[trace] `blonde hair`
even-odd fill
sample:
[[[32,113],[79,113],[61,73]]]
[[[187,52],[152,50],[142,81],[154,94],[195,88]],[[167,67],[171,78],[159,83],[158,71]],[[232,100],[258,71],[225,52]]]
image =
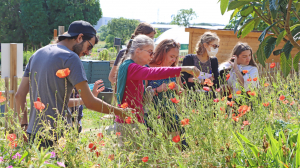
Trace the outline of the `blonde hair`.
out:
[[[204,34],[200,36],[200,40],[197,42],[196,49],[195,48],[197,55],[201,55],[205,53],[206,51],[205,46],[204,48],[204,43],[208,43],[207,44],[211,42],[212,41],[216,40],[220,41],[220,40],[216,33],[210,32],[205,32]]]

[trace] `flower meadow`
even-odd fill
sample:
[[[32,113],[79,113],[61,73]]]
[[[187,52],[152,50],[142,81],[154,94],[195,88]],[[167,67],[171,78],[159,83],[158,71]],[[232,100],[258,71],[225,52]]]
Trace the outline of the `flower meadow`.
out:
[[[76,122],[71,127],[66,125],[64,118],[57,110],[58,118],[53,129],[47,122],[43,123],[44,129],[37,134],[41,139],[36,138],[33,144],[29,144],[24,141],[25,133],[11,110],[1,118],[0,139],[0,167],[114,167],[238,167],[300,167],[300,129],[299,125],[300,117],[299,93],[300,79],[297,73],[290,74],[287,78],[283,78],[280,73],[282,71],[276,69],[273,73],[264,72],[259,79],[250,79],[260,81],[260,87],[247,91],[242,90],[230,95],[222,94],[220,89],[210,87],[204,88],[199,85],[197,90],[188,90],[181,92],[173,98],[160,101],[155,108],[153,103],[146,103],[144,107],[148,115],[147,125],[137,122],[133,112],[125,121],[128,125],[133,123],[137,124],[138,128],[129,127],[131,136],[124,140],[124,146],[118,145],[118,137],[122,136],[120,132],[112,131],[105,131],[104,127],[114,124],[112,119],[102,120],[99,113],[99,124],[95,130],[87,133],[78,133]],[[38,99],[33,105],[41,111],[39,115],[43,115],[48,103]],[[39,148],[39,144],[45,139],[56,140],[51,148]],[[174,115],[178,116],[179,125],[174,124],[178,131],[170,132],[167,123],[174,123]],[[70,72],[64,69],[56,74],[63,78]],[[11,121],[5,129],[5,117]],[[126,109],[129,104],[123,104],[119,106]],[[174,85],[170,82],[169,89],[174,89]],[[211,81],[207,80],[207,84],[212,86]],[[235,99],[227,101],[230,97]],[[187,145],[182,145],[185,140]]]

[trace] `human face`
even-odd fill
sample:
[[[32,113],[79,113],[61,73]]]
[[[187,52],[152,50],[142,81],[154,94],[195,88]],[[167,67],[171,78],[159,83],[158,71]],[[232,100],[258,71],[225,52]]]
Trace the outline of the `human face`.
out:
[[[177,48],[172,48],[164,57],[164,59],[162,65],[163,66],[170,66],[174,64],[178,59],[179,55],[179,49]]]
[[[73,51],[80,57],[82,57],[82,56],[90,54],[91,49],[92,49],[95,44],[95,37],[94,37],[88,41],[82,41],[81,43],[77,44],[76,43],[73,47]]]
[[[252,57],[251,51],[250,50],[246,50],[242,52],[241,52],[237,58],[237,64],[240,65],[249,65],[250,61]]]
[[[219,40],[215,40],[213,41],[212,41],[205,45],[203,46],[205,47],[207,51],[211,51],[211,47],[213,49],[219,48]]]
[[[152,39],[154,39],[155,34],[154,31],[148,34],[144,34],[147,36]]]
[[[150,63],[153,57],[153,53],[151,56],[151,52],[153,52],[154,48],[154,46],[153,45],[149,45],[142,48],[143,49],[138,48],[135,53],[134,58],[133,58],[136,63],[143,66],[144,65],[149,64],[149,61]]]

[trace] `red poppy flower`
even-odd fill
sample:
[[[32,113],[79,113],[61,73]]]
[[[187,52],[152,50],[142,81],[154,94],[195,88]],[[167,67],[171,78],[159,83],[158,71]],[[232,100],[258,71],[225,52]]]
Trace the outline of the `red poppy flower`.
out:
[[[274,68],[276,64],[275,63],[271,63],[270,66],[270,68]]]
[[[132,122],[132,118],[131,117],[127,117],[125,121],[127,124],[131,124]]]
[[[248,122],[250,121],[243,121],[243,125],[246,126],[252,124]]]
[[[101,154],[100,152],[96,151],[95,153],[98,158]]]
[[[265,83],[264,86],[267,87],[269,86],[269,83]]]
[[[101,146],[105,146],[105,144],[103,140],[102,139],[99,143]]]
[[[248,70],[244,70],[242,71],[244,74],[248,73]]]
[[[239,121],[239,117],[235,116],[233,116],[232,119],[237,122]]]
[[[91,152],[94,150],[96,150],[96,145],[94,143],[90,143],[88,147],[89,147]]]
[[[263,103],[263,106],[267,107],[268,105],[269,107],[269,102],[265,103]]]
[[[208,91],[210,91],[210,88],[209,87],[205,87],[204,85],[203,90]]]
[[[222,97],[221,101],[223,101],[227,98],[225,97],[226,96]]]
[[[289,104],[292,105],[296,104],[295,103],[295,101],[293,101]]]
[[[251,107],[246,105],[241,105],[238,110],[238,112],[241,112],[239,113],[244,112],[245,113],[250,111],[251,109]]]
[[[181,124],[182,126],[189,125],[189,119],[186,118],[186,119],[181,120]]]
[[[6,98],[2,96],[2,92],[0,92],[0,103],[4,102],[6,99]]]
[[[252,79],[254,80],[252,81],[257,81],[259,79],[256,77]]]
[[[128,103],[126,102],[122,104],[121,107],[122,108],[124,109],[128,107]]]
[[[116,132],[116,135],[119,136],[121,135],[121,132]]]
[[[230,76],[230,74],[227,74],[226,76],[226,80],[229,80]]]
[[[228,97],[228,98],[232,98],[232,94],[231,93]]]
[[[17,147],[17,142],[15,141],[11,141],[10,143],[9,141],[9,145],[12,149],[16,147]]]
[[[97,136],[99,138],[103,138],[103,134],[102,133],[98,133]]]
[[[225,111],[225,108],[224,107],[220,107],[220,111]]]
[[[247,81],[252,81],[252,79],[250,78],[248,78]]]
[[[175,82],[170,82],[172,83],[169,83],[168,87],[169,85],[169,89],[173,90],[174,89],[176,85]]]
[[[147,156],[145,157],[143,157],[142,160],[144,162],[148,162],[149,157]]]
[[[171,98],[170,100],[174,103],[176,104],[179,103],[180,100],[178,100],[175,98]]]
[[[280,101],[283,101],[285,98],[285,96],[281,95],[279,98]]]
[[[217,98],[213,100],[213,101],[217,103],[217,102],[221,101]]]
[[[184,84],[186,84],[185,80],[183,83]]]
[[[227,105],[231,106],[232,108],[234,104],[234,101],[228,102],[230,101],[227,101]]]
[[[65,68],[67,69],[61,69],[56,72],[56,76],[60,78],[64,78],[68,76],[69,76],[70,72],[69,68]]]
[[[113,159],[114,161],[114,154],[110,154],[108,157],[108,159],[112,161]]]
[[[289,103],[289,101],[287,100],[283,101],[281,101],[285,104]]]
[[[241,94],[241,91],[237,91],[236,94]]]
[[[221,92],[219,91],[222,89],[218,88],[216,90],[217,92]]]
[[[248,91],[247,93],[252,96],[256,96],[256,92],[254,91]]]
[[[14,134],[8,134],[7,136],[7,140],[9,140],[11,142],[15,140],[16,139],[16,135]]]
[[[209,79],[205,79],[204,84],[209,86],[213,86],[213,82]]]
[[[178,143],[180,140],[180,136],[178,134],[176,137],[175,135],[172,139],[173,142]]]
[[[45,105],[41,102],[39,97],[38,96],[37,101],[34,102],[34,106],[37,110],[41,110],[45,109]]]

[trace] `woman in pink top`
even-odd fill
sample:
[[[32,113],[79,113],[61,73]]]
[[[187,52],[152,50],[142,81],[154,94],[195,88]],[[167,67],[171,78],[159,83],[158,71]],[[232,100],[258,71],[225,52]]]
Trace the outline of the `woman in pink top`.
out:
[[[138,122],[143,123],[144,121],[143,117],[144,113],[142,104],[143,98],[144,89],[143,80],[156,80],[175,77],[179,77],[181,71],[183,71],[196,76],[200,76],[200,70],[193,66],[177,67],[156,67],[150,68],[143,66],[147,64],[151,61],[153,55],[154,43],[152,39],[144,35],[139,35],[129,42],[127,46],[127,50],[124,57],[119,66],[117,77],[117,98],[118,104],[122,107],[126,107],[131,108],[136,110],[136,116]],[[123,145],[122,141],[123,137],[129,137],[133,138],[132,131],[133,127],[138,130],[137,126],[131,118],[126,119],[125,121],[121,120],[117,115],[116,118],[116,122],[117,132],[121,132],[121,135],[119,139],[119,145]]]

